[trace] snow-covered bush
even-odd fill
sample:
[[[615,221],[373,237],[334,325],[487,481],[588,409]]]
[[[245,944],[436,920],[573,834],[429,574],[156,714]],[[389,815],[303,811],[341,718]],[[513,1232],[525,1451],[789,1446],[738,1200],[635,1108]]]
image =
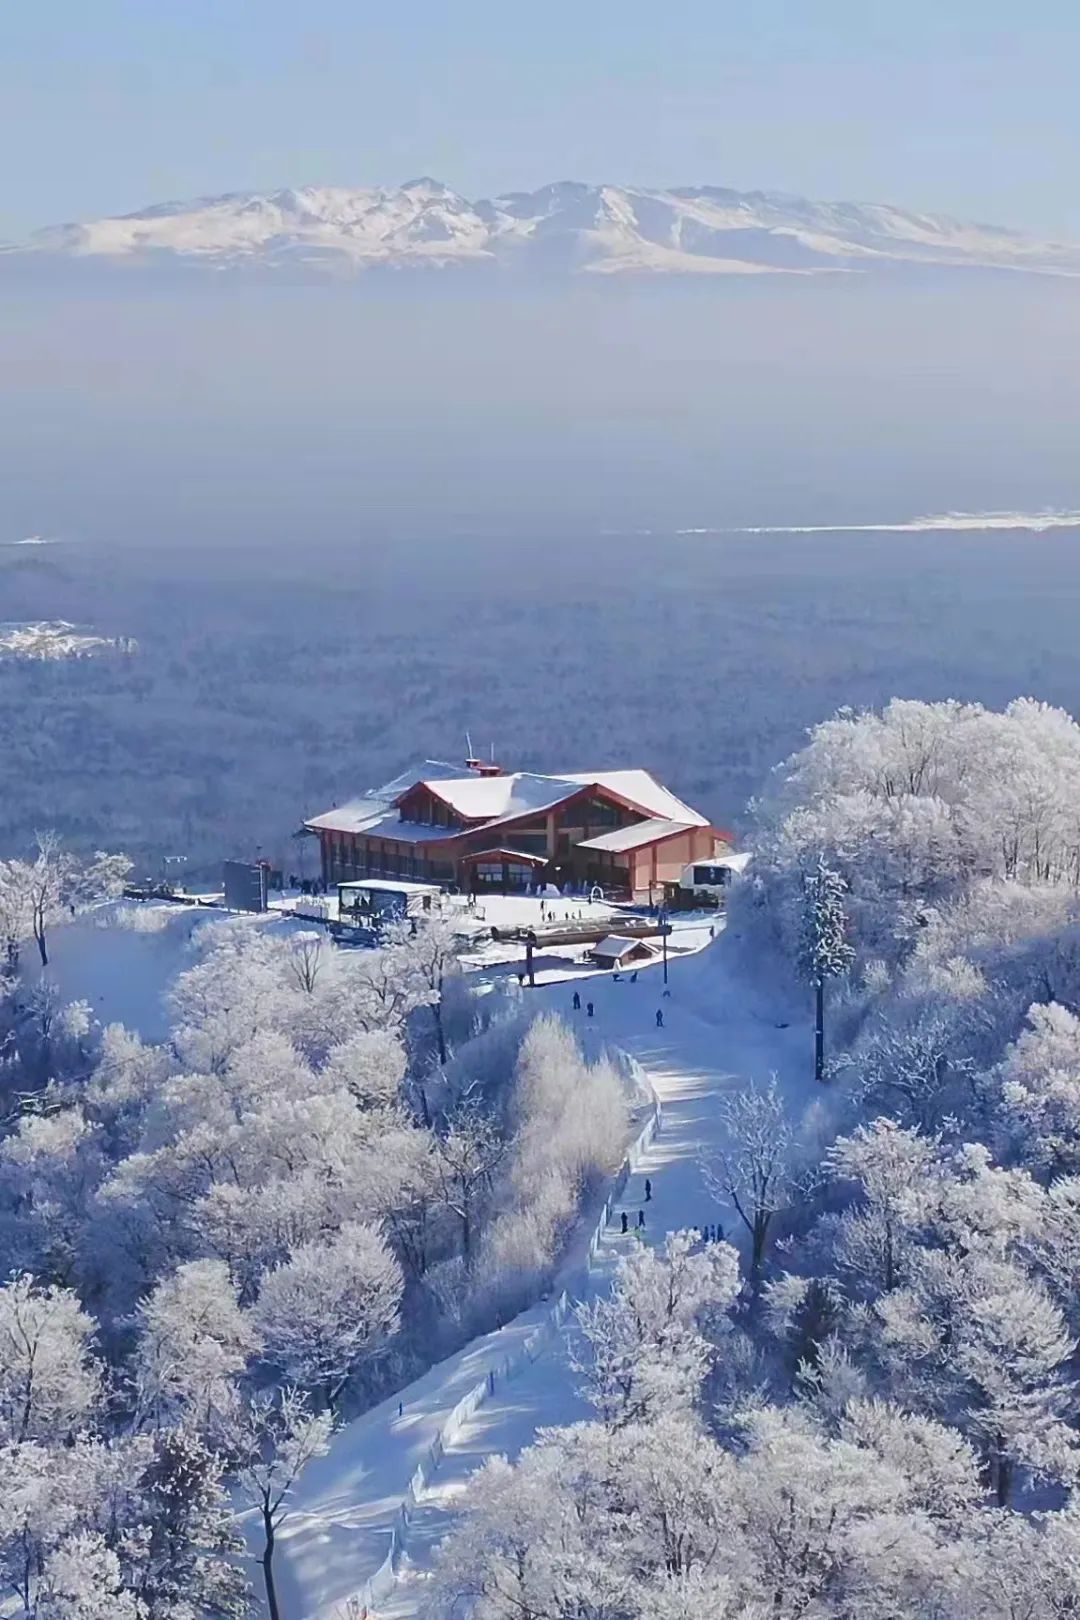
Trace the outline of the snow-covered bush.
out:
[[[478,1322],[495,1315],[501,1321],[537,1297],[548,1282],[585,1203],[622,1160],[628,1128],[625,1088],[619,1074],[607,1058],[588,1063],[573,1032],[558,1017],[544,1014],[534,1020],[520,1044],[509,1105],[509,1151],[500,1162],[501,1175],[491,1194],[495,1214],[484,1234],[476,1260],[473,1290]]]

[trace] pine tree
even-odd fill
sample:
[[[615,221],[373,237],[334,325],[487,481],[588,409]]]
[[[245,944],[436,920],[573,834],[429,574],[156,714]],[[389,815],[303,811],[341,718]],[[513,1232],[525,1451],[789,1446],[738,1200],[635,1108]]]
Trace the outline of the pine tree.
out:
[[[854,951],[846,936],[846,918],[843,899],[845,885],[841,876],[828,866],[822,853],[813,872],[805,881],[804,905],[799,952],[799,968],[804,978],[814,987],[815,995],[815,1081],[822,1082],[824,1078],[824,1003],[826,981],[844,973],[854,960]]]

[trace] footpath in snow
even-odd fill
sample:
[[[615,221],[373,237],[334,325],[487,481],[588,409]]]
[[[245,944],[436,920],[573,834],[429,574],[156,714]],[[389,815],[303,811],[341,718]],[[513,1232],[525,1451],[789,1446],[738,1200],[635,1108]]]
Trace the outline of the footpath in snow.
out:
[[[346,1620],[351,1599],[373,1596],[372,1578],[383,1570],[375,1594],[379,1614],[403,1618],[418,1609],[429,1567],[472,1471],[492,1455],[516,1456],[540,1429],[585,1417],[573,1365],[573,1317],[552,1326],[552,1305],[547,1302],[470,1345],[340,1432],[327,1456],[312,1465],[300,1483],[291,1511],[280,1529],[276,1562],[283,1620]],[[663,1108],[662,1130],[643,1152],[613,1208],[590,1268],[590,1288],[605,1288],[616,1258],[637,1236],[622,1236],[620,1214],[626,1208],[634,1229],[639,1209],[645,1212],[644,1240],[661,1243],[668,1231],[721,1219],[727,1236],[738,1242],[733,1212],[718,1208],[704,1184],[701,1164],[722,1145],[718,1103],[725,1094],[777,1072],[786,1090],[807,1072],[806,1029],[777,1027],[778,1014],[744,984],[732,965],[736,942],[722,935],[710,949],[671,963],[669,997],[658,967],[641,971],[637,981],[598,979],[588,985],[596,1016],[571,1011],[571,987],[557,984],[532,991],[545,1005],[578,1022],[587,1045],[620,1047],[639,1061]],[[426,1464],[426,1482],[414,1494],[397,1581],[387,1581],[386,1555],[419,1464]],[[484,1383],[481,1403],[447,1423],[456,1406]],[[652,1182],[652,1200],[645,1201],[645,1177]]]

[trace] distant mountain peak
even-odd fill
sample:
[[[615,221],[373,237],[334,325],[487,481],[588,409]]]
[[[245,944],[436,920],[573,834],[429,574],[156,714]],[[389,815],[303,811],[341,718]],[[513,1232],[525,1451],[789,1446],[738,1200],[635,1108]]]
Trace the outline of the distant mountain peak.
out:
[[[511,191],[490,199],[470,200],[433,176],[420,176],[398,187],[309,186],[214,196],[153,205],[130,214],[51,228],[5,254],[152,263],[172,262],[223,269],[284,267],[293,265],[351,273],[373,268],[484,266],[504,270],[657,276],[865,274],[899,265],[989,269],[1080,276],[1080,245],[1036,240],[1008,228],[967,223],[876,203],[825,203],[774,192],[741,192],[715,185],[649,189],[564,179],[531,191]]]

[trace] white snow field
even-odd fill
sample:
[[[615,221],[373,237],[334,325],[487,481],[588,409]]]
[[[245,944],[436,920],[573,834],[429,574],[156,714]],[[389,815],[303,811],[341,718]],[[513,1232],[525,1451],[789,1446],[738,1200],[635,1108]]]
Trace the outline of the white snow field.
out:
[[[453,1517],[457,1500],[474,1469],[493,1455],[516,1456],[540,1429],[584,1416],[573,1363],[571,1300],[542,1304],[430,1370],[424,1377],[339,1432],[328,1454],[308,1468],[279,1532],[276,1567],[283,1620],[340,1620],[369,1610],[402,1619],[417,1612],[434,1554]],[[637,980],[592,979],[581,991],[596,1007],[593,1020],[571,1010],[571,985],[540,987],[533,993],[568,1018],[578,1019],[588,1047],[610,1044],[626,1051],[640,1064],[663,1110],[659,1133],[635,1156],[632,1170],[596,1236],[593,1257],[583,1272],[584,1249],[570,1257],[559,1282],[573,1296],[605,1287],[617,1254],[634,1241],[639,1209],[645,1212],[644,1240],[659,1243],[669,1230],[721,1220],[727,1236],[738,1242],[732,1211],[716,1207],[704,1184],[701,1164],[720,1144],[719,1100],[728,1092],[774,1074],[792,1098],[810,1084],[809,1033],[802,1023],[787,1026],[738,976],[735,940],[720,934],[714,946],[671,962],[669,997],[664,997],[660,967],[645,968]],[[631,1235],[621,1235],[621,1210],[629,1212]],[[652,1200],[645,1202],[645,1177],[652,1181]]]
[[[49,966],[41,970],[32,943],[23,953],[29,983],[44,977],[56,985],[61,1001],[87,1001],[94,1017],[102,1024],[120,1022],[147,1041],[162,1042],[170,1036],[166,994],[176,975],[192,964],[191,939],[196,930],[231,923],[288,933],[302,929],[305,924],[276,912],[258,915],[226,912],[192,903],[120,899],[102,902],[50,930],[48,938]]]

